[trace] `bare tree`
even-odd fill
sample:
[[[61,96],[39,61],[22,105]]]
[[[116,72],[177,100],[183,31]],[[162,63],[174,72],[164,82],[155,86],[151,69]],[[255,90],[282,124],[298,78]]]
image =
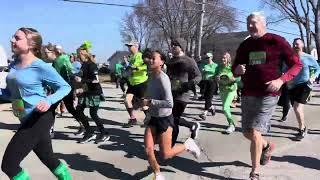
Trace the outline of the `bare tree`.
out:
[[[132,13],[126,13],[126,14],[122,19],[122,21],[120,25],[120,33],[122,37],[122,41],[125,42],[132,40],[136,40],[139,42],[141,49],[142,47],[147,48],[149,44],[151,35],[151,30],[149,21],[146,18],[141,12],[144,11],[144,8],[140,8],[138,7],[142,5],[140,4],[139,3]]]
[[[262,3],[270,7],[279,11],[282,16],[281,20],[284,19],[288,20],[294,23],[298,26],[300,34],[300,38],[305,40],[306,47],[305,49],[309,54],[311,50],[312,38],[314,39],[318,54],[318,60],[320,56],[320,44],[319,40],[320,36],[319,31],[319,14],[320,2],[317,0],[261,0]]]
[[[148,39],[148,45],[155,46],[168,47],[170,43],[170,38],[175,37],[184,38],[187,42],[187,47],[185,47],[186,51],[191,54],[194,50],[193,48],[197,37],[198,24],[201,11],[200,10],[200,4],[198,0],[144,0],[133,12],[134,16],[131,13],[131,17],[126,16],[123,21],[126,26],[122,26],[121,32],[124,40],[129,35],[142,39],[141,37],[134,34],[142,35],[137,32],[137,25],[139,21],[134,21],[133,17],[140,17],[140,19],[144,21],[141,27],[144,28],[143,39]],[[204,17],[203,34],[202,38],[206,38],[217,32],[231,31],[237,27],[237,24],[235,20],[236,12],[234,9],[227,6],[228,0],[207,0],[206,7],[206,12]]]

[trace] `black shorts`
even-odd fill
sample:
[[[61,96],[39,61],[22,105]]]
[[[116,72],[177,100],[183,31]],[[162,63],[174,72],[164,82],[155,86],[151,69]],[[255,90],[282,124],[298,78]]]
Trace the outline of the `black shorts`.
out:
[[[289,94],[291,103],[292,104],[295,102],[301,103],[302,104],[306,104],[311,91],[311,89],[308,85],[308,83],[303,83],[295,86],[294,88],[289,90]]]
[[[164,132],[167,131],[167,130],[169,126],[173,128],[174,126],[174,120],[172,115],[165,117],[151,117],[150,121],[149,122],[148,126],[154,127],[156,131],[157,136],[158,135],[160,135]]]
[[[129,82],[128,84],[128,88],[126,94],[133,94],[135,97],[136,98],[140,99],[144,97],[145,96],[145,92],[147,87],[147,82],[146,82],[132,86]]]

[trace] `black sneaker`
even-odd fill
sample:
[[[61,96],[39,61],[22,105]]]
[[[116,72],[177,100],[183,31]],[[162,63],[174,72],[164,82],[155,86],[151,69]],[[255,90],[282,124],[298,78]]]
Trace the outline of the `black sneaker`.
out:
[[[95,144],[99,144],[107,142],[110,138],[111,137],[107,134],[101,134],[99,135],[98,135],[95,141]]]
[[[137,125],[137,121],[134,117],[134,119],[129,119],[128,123],[124,124],[123,123],[123,128],[129,128],[135,126],[133,125]]]
[[[283,122],[287,120],[287,116],[283,116],[280,121]]]
[[[210,111],[212,116],[215,116],[215,108],[212,108],[208,111]]]
[[[208,117],[204,114],[200,114],[199,116],[202,120],[206,120],[206,117]]]
[[[191,137],[192,139],[196,139],[198,136],[198,135],[200,128],[200,124],[201,123],[198,122],[194,123],[194,124],[191,130]]]
[[[85,134],[83,138],[79,141],[80,144],[84,144],[89,142],[95,139],[97,136],[96,134]]]
[[[53,139],[55,135],[54,130],[53,126],[52,128],[51,126],[50,133],[50,138]]]
[[[297,140],[300,140],[298,141],[302,140],[303,139],[303,137],[304,139],[307,134],[307,127],[303,128],[305,129],[300,129],[297,135],[296,134],[297,138],[296,136]]]
[[[74,133],[74,135],[79,136],[86,134],[84,133],[86,132],[84,127],[80,127],[78,131]]]

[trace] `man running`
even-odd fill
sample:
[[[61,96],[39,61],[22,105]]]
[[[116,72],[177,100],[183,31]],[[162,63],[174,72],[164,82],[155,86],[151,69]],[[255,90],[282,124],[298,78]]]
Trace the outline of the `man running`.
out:
[[[128,88],[126,94],[125,101],[125,105],[130,117],[128,123],[123,126],[126,127],[130,127],[137,124],[137,120],[133,113],[133,99],[134,97],[140,100],[144,97],[145,90],[148,77],[147,74],[147,66],[143,61],[142,57],[142,53],[139,50],[139,43],[135,41],[132,41],[125,44],[128,48],[131,54],[129,61],[130,65],[128,67],[131,72],[130,76],[128,78]]]
[[[181,117],[189,101],[190,96],[188,91],[201,80],[201,74],[195,61],[195,60],[185,55],[183,48],[186,47],[183,39],[178,38],[171,41],[171,45],[173,57],[167,64],[168,70],[168,74],[170,78],[172,86],[172,91],[174,102],[173,110],[173,114],[175,126],[173,129],[172,141],[172,145],[174,145],[177,139],[179,131],[179,125],[181,125],[189,128],[191,132],[191,138],[195,139],[197,137],[200,127],[200,123],[189,122],[182,118]]]
[[[289,89],[289,95],[296,117],[297,120],[299,124],[299,131],[297,135],[297,140],[302,140],[307,134],[307,127],[305,126],[304,111],[303,113],[304,107],[304,103],[305,105],[312,89],[312,83],[313,81],[310,74],[310,69],[311,67],[314,71],[315,69],[314,77],[318,76],[320,72],[319,66],[315,58],[311,55],[303,52],[304,43],[303,42],[300,38],[296,38],[293,42],[293,47],[295,51],[300,58],[303,65],[303,67],[299,74],[291,81],[288,83]]]
[[[242,75],[243,87],[241,104],[242,114],[242,128],[244,136],[251,141],[250,152],[251,152],[252,168],[250,175],[251,180],[259,180],[259,171],[260,165],[264,165],[268,163],[271,157],[271,154],[275,146],[273,142],[268,142],[262,138],[262,133],[267,133],[270,127],[270,120],[275,109],[278,100],[279,90],[281,88],[282,84],[290,80],[299,73],[302,67],[302,64],[297,55],[293,51],[288,42],[282,37],[271,33],[267,33],[265,17],[259,12],[254,12],[247,17],[247,29],[251,36],[241,43],[237,51],[237,54],[232,69],[235,76],[239,76]],[[287,65],[288,71],[282,74],[281,71],[281,65],[283,62]]]

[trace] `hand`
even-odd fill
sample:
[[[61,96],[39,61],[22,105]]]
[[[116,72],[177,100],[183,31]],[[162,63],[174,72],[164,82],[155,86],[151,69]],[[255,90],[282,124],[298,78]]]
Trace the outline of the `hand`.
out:
[[[137,70],[139,69],[135,66],[133,65],[129,67],[133,70]]]
[[[230,78],[231,82],[235,82],[236,81],[235,77],[232,77]]]
[[[315,82],[316,77],[312,77],[309,79],[311,83]]]
[[[267,91],[272,92],[278,92],[283,84],[284,83],[279,77],[278,79],[270,81],[264,84],[268,85],[267,90]]]
[[[242,65],[238,65],[235,70],[235,74],[240,75],[241,75],[245,74],[246,70],[246,65],[244,64]]]
[[[48,103],[44,101],[40,101],[36,106],[36,110],[40,112],[46,112],[50,107],[50,105]]]
[[[149,99],[143,99],[143,103],[142,101],[143,105],[144,106],[150,106],[151,102],[151,100]]]
[[[74,76],[76,77],[74,78],[76,82],[81,82],[82,79],[78,76]]]
[[[76,96],[77,95],[81,94],[85,91],[81,88],[77,89],[75,91]]]

